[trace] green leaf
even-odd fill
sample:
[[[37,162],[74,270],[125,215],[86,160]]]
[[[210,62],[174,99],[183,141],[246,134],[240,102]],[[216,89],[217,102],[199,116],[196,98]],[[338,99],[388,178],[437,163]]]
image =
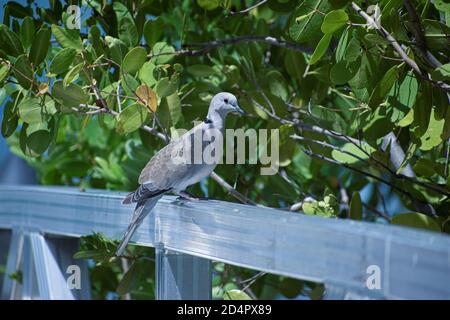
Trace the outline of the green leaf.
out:
[[[447,81],[447,83],[450,79],[450,63],[449,63],[442,65],[434,70],[432,73],[432,77],[434,80]]]
[[[168,79],[170,78],[166,77],[163,77],[165,78],[160,79],[155,88],[157,95],[161,98],[166,97],[174,93],[177,89],[177,83],[174,81]]]
[[[351,63],[356,61],[361,58],[361,52],[362,50],[361,45],[356,37],[352,37],[354,38],[351,38],[345,50],[343,58],[347,63]]]
[[[55,56],[50,65],[50,72],[54,74],[62,74],[68,70],[74,59],[77,53],[76,49],[70,48],[65,48],[58,52]]]
[[[145,40],[150,47],[153,47],[155,43],[159,41],[163,33],[163,23],[160,17],[155,18],[157,19],[151,20],[147,20],[144,26],[144,32],[143,30]]]
[[[357,146],[352,143],[345,143],[340,149],[343,151],[333,150],[332,153],[332,158],[342,163],[351,164],[361,161],[369,159],[370,154],[375,151],[373,148],[366,144],[362,144]]]
[[[34,36],[35,32],[35,28],[34,21],[31,17],[27,16],[28,17],[25,17],[22,23],[20,31],[20,39],[22,44],[24,48],[28,48],[31,46]]]
[[[27,144],[28,148],[32,150],[35,154],[40,154],[44,153],[47,149],[51,141],[52,137],[51,133],[47,130],[37,130],[30,134],[27,138]]]
[[[108,46],[107,54],[109,55],[112,60],[118,64],[122,65],[122,61],[128,51],[128,49],[122,41],[116,38],[114,38],[110,36],[105,36],[105,40]]]
[[[214,69],[211,66],[199,64],[194,64],[196,65],[191,65],[187,67],[187,71],[194,76],[199,77],[207,77],[212,75],[216,73]]]
[[[436,119],[437,115],[433,109],[430,115],[429,125],[426,131],[420,138],[421,142],[420,149],[424,151],[430,150],[442,143],[441,133],[443,132],[445,119]]]
[[[138,32],[135,24],[133,20],[129,18],[126,17],[119,21],[119,37],[128,47],[132,47],[136,45],[137,44],[139,39],[138,36]]]
[[[172,124],[174,126],[178,123],[182,116],[181,107],[181,102],[179,97],[178,96],[177,92],[176,92],[166,97]]]
[[[225,301],[226,300],[252,300],[250,296],[249,296],[243,291],[237,289],[233,289],[225,292],[223,297]]]
[[[405,117],[403,117],[398,123],[397,121],[397,126],[402,127],[406,127],[413,123],[414,119],[414,110],[415,109],[411,108],[408,113],[407,113]]]
[[[266,74],[266,78],[268,82],[270,90],[270,92],[274,95],[279,97],[285,101],[288,99],[289,94],[286,81],[283,76],[279,71],[275,70],[271,70]]]
[[[450,3],[448,1],[444,0],[433,0],[432,2],[433,4],[436,8],[437,9],[441,11],[446,12],[446,14],[450,13]]]
[[[279,159],[278,163],[279,167],[285,167],[291,164],[295,151],[296,146],[294,142],[290,137],[294,132],[294,131],[291,125],[284,124],[279,127],[279,137],[280,135],[279,142],[280,146],[279,149]]]
[[[116,13],[118,24],[118,29],[119,39],[122,40],[127,47],[133,47],[137,44],[139,40],[139,36],[137,28],[133,18],[126,6],[119,2],[114,2],[113,5],[114,10]]]
[[[422,90],[419,94],[415,102],[414,107],[414,124],[418,126],[415,129],[415,134],[419,137],[425,134],[428,128],[431,117],[432,107],[432,91],[429,85],[423,84],[424,88]]]
[[[392,108],[388,108],[384,105],[380,105],[364,120],[363,129],[365,138],[367,142],[372,144],[373,146],[377,145],[377,140],[383,137],[391,131],[393,127],[393,124],[390,120],[392,112]]]
[[[121,134],[128,134],[140,128],[144,124],[147,119],[149,113],[145,107],[137,103],[131,105],[126,108],[119,114],[117,124],[117,131]]]
[[[118,294],[123,295],[127,294],[132,289],[136,282],[137,278],[137,269],[138,261],[135,261],[123,276],[116,290]]]
[[[61,27],[54,24],[53,24],[51,28],[53,34],[58,43],[64,48],[70,48],[78,50],[82,50],[82,42],[79,35],[79,30],[75,29],[66,29]]]
[[[26,55],[22,55],[17,58],[14,68],[14,75],[17,80],[22,87],[26,89],[30,89],[32,85],[33,74],[30,61],[28,59]]]
[[[52,139],[52,135],[48,129],[48,124],[44,122],[40,123],[29,124],[24,123],[22,130],[20,134],[20,146],[24,154],[30,157],[36,157],[43,153],[48,147]]]
[[[122,66],[123,70],[131,74],[135,74],[143,65],[145,62],[147,57],[147,53],[144,47],[135,47],[128,52],[124,58]]]
[[[304,56],[302,53],[296,52],[292,50],[287,50],[284,60],[284,63],[285,69],[290,76],[298,80],[299,80],[303,79],[303,75],[305,71],[306,67],[306,61]]]
[[[325,53],[328,48],[329,45],[332,37],[332,34],[325,34],[319,42],[313,53],[311,57],[310,64],[312,65],[319,61],[321,58]]]
[[[348,27],[344,32],[342,36],[340,38],[337,46],[335,55],[336,57],[336,62],[339,62],[344,58],[346,50],[348,44],[349,32],[350,34]]]
[[[50,44],[51,32],[49,28],[43,27],[37,32],[32,44],[30,52],[30,59],[33,64],[37,66],[44,60],[47,54]]]
[[[220,1],[218,0],[197,0],[197,4],[202,8],[206,10],[213,10],[219,7],[220,3]]]
[[[363,208],[362,207],[362,203],[361,198],[359,192],[354,192],[351,199],[349,211],[350,215],[350,219],[355,220],[361,220],[362,218],[362,212]]]
[[[9,66],[5,62],[1,62],[0,65],[0,82],[4,80],[8,75],[10,70]],[[1,106],[1,102],[0,104]]]
[[[347,48],[346,57],[345,59],[348,63],[357,61],[360,57],[359,69],[355,76],[349,81],[349,83],[353,89],[363,89],[367,90],[373,78],[374,71],[373,67],[370,62],[368,55],[363,53],[361,56],[361,48],[356,40],[355,41],[351,40]]]
[[[348,19],[348,16],[344,10],[336,10],[329,12],[325,17],[322,23],[321,28],[322,32],[326,34],[327,33],[333,33],[338,30],[347,23]]]
[[[369,101],[369,105],[374,109],[382,102],[386,99],[387,95],[396,81],[397,80],[398,66],[393,66],[387,71],[381,80],[377,85],[374,90]]]
[[[297,9],[294,14],[295,17],[301,17],[306,15],[306,18],[300,19],[297,21],[293,20],[289,29],[289,34],[294,41],[300,42],[313,41],[319,38],[322,33],[320,27],[323,21],[323,13],[328,12],[330,7],[328,1],[318,0],[304,0],[301,4]]]
[[[13,111],[14,107],[14,104],[10,101],[4,105],[3,117],[2,121],[1,130],[3,137],[6,138],[10,137],[15,131],[17,127],[19,118],[15,112]]]
[[[63,86],[66,87],[73,82],[77,80],[81,71],[83,67],[84,63],[83,62],[73,67],[65,76],[63,80]]]
[[[80,104],[85,104],[88,102],[89,98],[88,94],[84,92],[82,88],[74,83],[70,84],[66,87],[63,86],[63,80],[59,80],[54,83],[52,90],[52,94],[55,99],[60,103],[66,112],[70,112],[72,107],[78,108]]]
[[[24,155],[28,156],[29,157],[36,157],[40,155],[34,152],[28,147],[27,142],[27,135],[26,131],[28,127],[28,124],[24,123],[24,125],[23,125],[19,135],[19,142],[20,148]]]
[[[424,158],[419,158],[414,165],[413,169],[416,174],[420,176],[426,177],[430,177],[435,174],[434,165],[434,164],[431,160]]]
[[[134,77],[127,73],[121,73],[120,79],[122,87],[126,95],[130,96],[134,96],[134,92],[135,92],[139,85],[139,83]]]
[[[418,91],[418,83],[413,71],[409,71],[406,75],[399,87],[398,89],[398,93],[397,97],[399,102],[405,106],[411,108],[413,107],[416,100],[417,95]]]
[[[104,256],[104,253],[97,250],[83,250],[75,253],[73,256],[74,259],[93,259],[98,258]]]
[[[25,98],[19,103],[18,108],[20,118],[24,121],[30,124],[35,123],[42,123],[44,120],[43,108],[41,106],[40,101],[36,98]]]
[[[440,232],[441,230],[440,226],[434,219],[430,217],[420,213],[413,212],[411,213],[404,213],[395,215],[392,219],[391,223],[397,225],[405,226],[415,228],[423,229]]]
[[[157,80],[155,78],[153,73],[155,69],[155,65],[151,62],[149,61],[144,63],[144,64],[139,71],[138,76],[140,80],[146,84],[151,87],[156,84]]]
[[[176,51],[175,50],[172,46],[171,46],[165,42],[157,42],[153,47],[152,52],[152,56],[154,56],[151,60],[155,65],[168,63],[169,61],[173,59],[173,54],[170,54]]]
[[[341,61],[333,65],[330,71],[330,79],[334,84],[339,85],[345,84],[355,76],[359,69],[359,65],[357,63],[351,62],[349,63],[345,60],[341,60]]]
[[[5,25],[4,24],[0,24],[0,45],[1,49],[5,51],[8,54],[13,56],[17,56],[23,53],[24,51],[21,43],[18,36],[13,32]]]
[[[304,282],[300,280],[288,278],[283,278],[283,279],[279,285],[279,289],[282,294],[286,297],[290,299],[293,299],[297,297],[301,293],[304,286]]]
[[[89,31],[89,39],[92,44],[92,46],[94,49],[97,56],[98,57],[105,53],[102,42],[100,29],[95,25],[91,27]]]

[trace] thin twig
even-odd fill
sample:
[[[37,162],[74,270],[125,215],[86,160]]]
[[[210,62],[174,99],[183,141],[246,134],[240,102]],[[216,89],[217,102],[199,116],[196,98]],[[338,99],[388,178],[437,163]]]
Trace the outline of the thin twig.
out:
[[[414,7],[409,0],[404,0],[403,3],[408,12],[408,13],[411,18],[411,25],[415,40],[415,43],[421,56],[433,69],[441,66],[442,65],[430,51],[428,50],[420,19]]]
[[[269,0],[263,0],[247,8],[240,11],[231,11],[229,14],[229,16],[233,16],[237,15],[246,14],[250,12],[252,10],[262,5],[268,1]]]
[[[117,84],[117,101],[119,113],[123,112],[122,111],[122,106],[120,98],[120,92],[121,88],[120,83],[120,79]]]
[[[269,36],[260,36],[246,35],[248,36],[243,36],[206,42],[186,44],[182,47],[186,48],[173,52],[165,52],[154,54],[149,54],[147,58],[151,58],[165,55],[184,56],[199,56],[204,55],[210,51],[217,48],[229,45],[233,45],[241,43],[252,42],[262,42],[270,45],[288,49],[299,52],[306,53],[311,53],[314,51],[312,49],[299,44],[298,44]],[[198,49],[192,49],[194,48],[200,48]]]
[[[391,222],[391,217],[385,213],[384,213],[369,205],[365,203],[362,203],[363,206],[369,210],[373,212],[384,219],[389,222]]]

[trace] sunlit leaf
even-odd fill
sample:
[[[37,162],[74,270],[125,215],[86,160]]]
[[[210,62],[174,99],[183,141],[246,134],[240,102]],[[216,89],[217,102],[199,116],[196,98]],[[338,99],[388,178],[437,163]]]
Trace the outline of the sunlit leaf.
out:
[[[36,98],[26,98],[20,102],[18,106],[19,114],[21,119],[30,124],[33,123],[40,123],[44,121],[44,118],[43,109],[41,105],[39,100]]]
[[[78,50],[82,50],[82,42],[80,38],[80,34],[78,29],[71,29],[63,28],[59,26],[53,24],[51,27],[52,32],[55,38],[58,42],[63,48],[70,48]]]
[[[319,42],[316,48],[311,57],[310,64],[312,65],[319,61],[325,53],[328,48],[329,45],[332,37],[332,34],[325,34]]]
[[[50,65],[50,69],[51,73],[57,74],[61,74],[67,71],[72,63],[77,53],[76,49],[70,48],[65,48],[58,52],[55,56]]]
[[[424,229],[431,231],[435,231],[440,232],[441,228],[434,219],[430,217],[420,213],[413,212],[411,213],[404,213],[395,215],[392,219],[391,223],[394,224],[413,228]]]
[[[122,66],[123,70],[131,74],[134,74],[142,67],[146,60],[147,53],[144,47],[136,47],[132,49],[125,55]]]
[[[118,117],[117,122],[117,131],[121,134],[128,134],[136,130],[142,126],[145,122],[148,116],[148,110],[140,104],[136,103],[129,106],[122,111]]]
[[[252,300],[250,296],[249,296],[244,292],[240,290],[236,289],[232,289],[225,292],[223,297],[225,301],[226,300]]]
[[[163,64],[168,62],[173,59],[173,54],[176,50],[171,46],[165,42],[158,42],[153,46],[151,56],[152,54],[152,58],[151,60],[155,65],[159,64]]]
[[[327,33],[332,33],[338,30],[347,23],[348,19],[348,17],[347,13],[343,10],[335,10],[330,12],[325,16],[325,17],[322,23],[321,28],[322,32],[326,34]]]
[[[157,108],[157,97],[155,92],[146,85],[144,84],[139,86],[136,90],[136,96],[139,98],[138,103],[139,103],[147,107],[151,112],[155,112]]]

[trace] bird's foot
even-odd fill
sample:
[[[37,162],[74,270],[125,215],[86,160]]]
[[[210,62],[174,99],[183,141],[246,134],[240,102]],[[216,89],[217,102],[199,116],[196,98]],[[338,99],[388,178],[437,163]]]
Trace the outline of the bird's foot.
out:
[[[207,198],[203,197],[196,197],[186,191],[181,191],[177,193],[179,197],[178,196],[178,200],[198,201],[203,200],[207,200]]]

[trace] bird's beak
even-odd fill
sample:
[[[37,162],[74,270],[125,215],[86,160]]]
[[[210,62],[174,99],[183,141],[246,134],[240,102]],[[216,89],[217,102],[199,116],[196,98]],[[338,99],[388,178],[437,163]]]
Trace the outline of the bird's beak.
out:
[[[245,114],[246,116],[246,112],[242,109],[236,104],[234,107],[234,111],[233,113],[239,114],[244,116]]]

